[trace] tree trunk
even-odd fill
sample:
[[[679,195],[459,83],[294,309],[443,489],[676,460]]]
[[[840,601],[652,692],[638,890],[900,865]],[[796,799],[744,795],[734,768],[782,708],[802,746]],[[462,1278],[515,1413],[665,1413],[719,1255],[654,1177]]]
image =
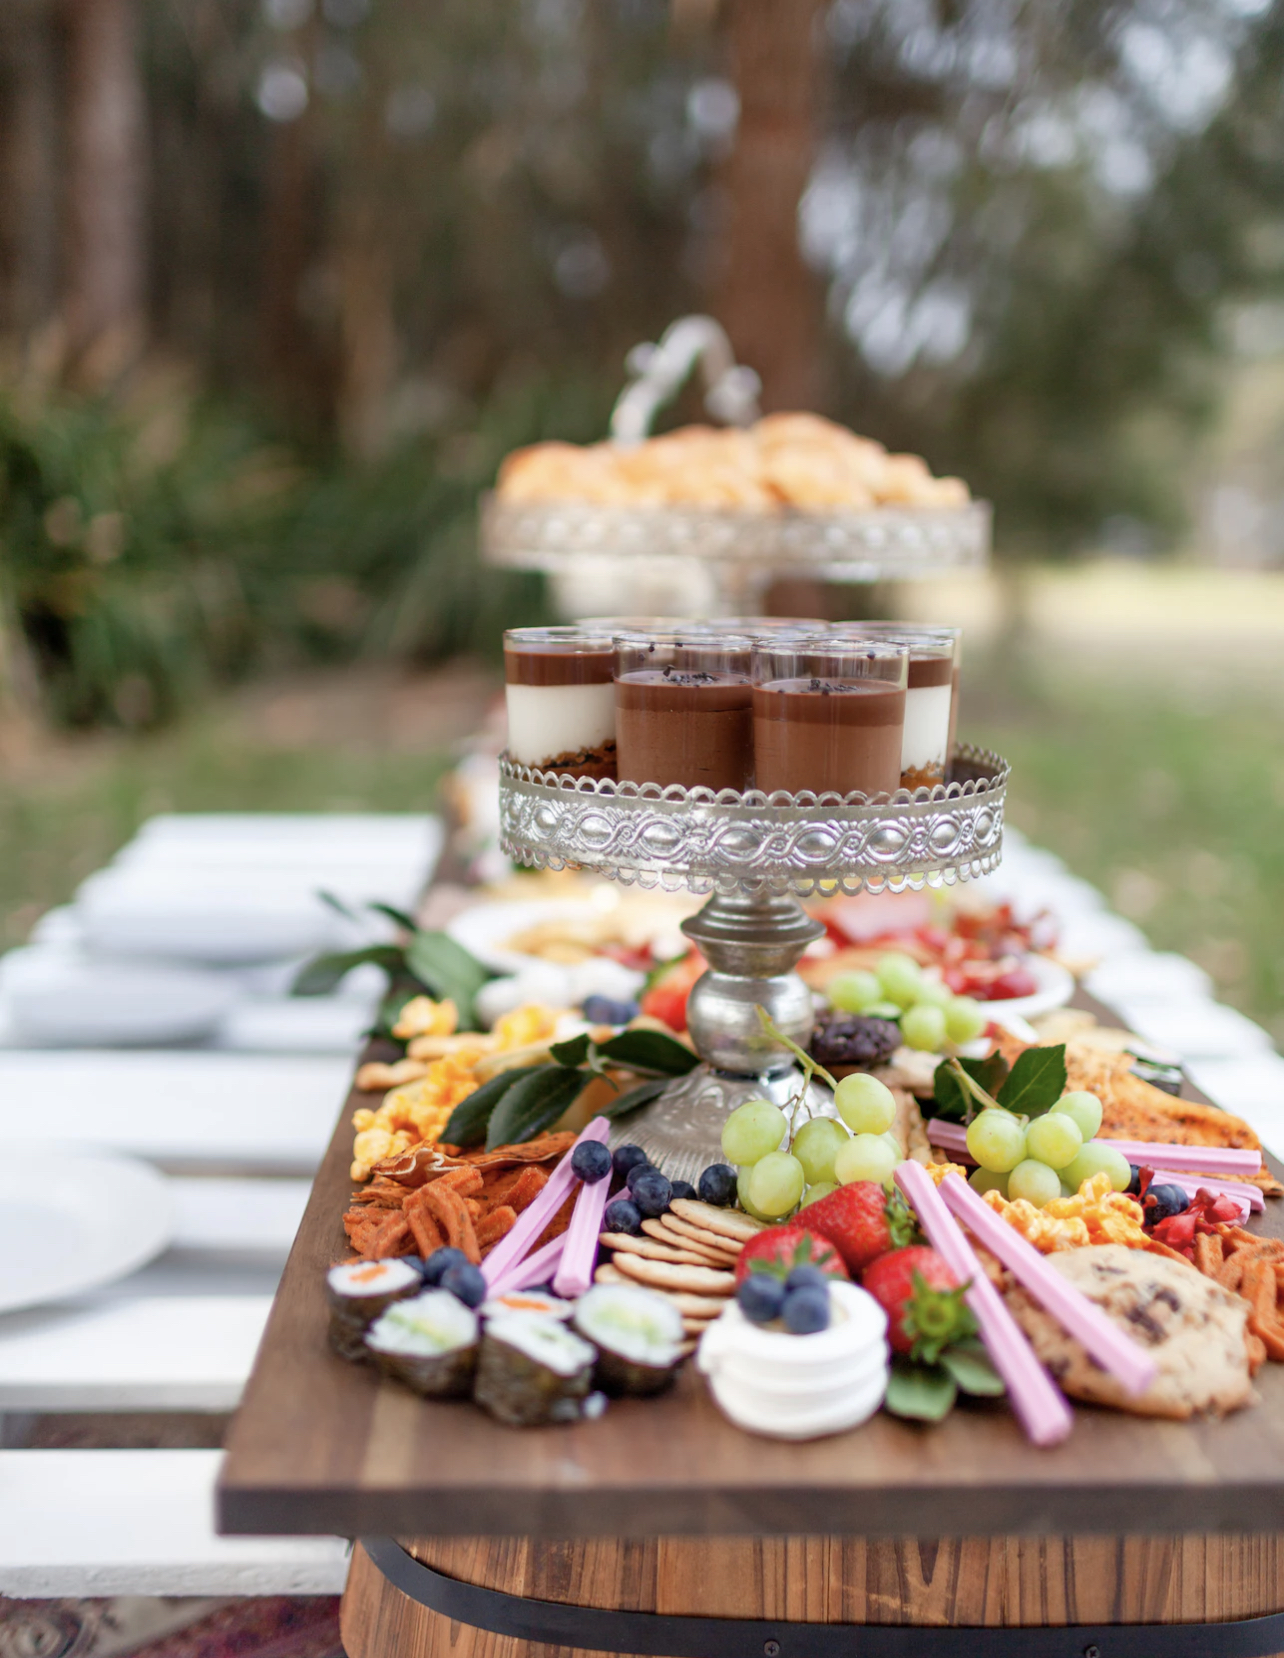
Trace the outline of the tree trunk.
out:
[[[724,261],[712,309],[729,333],[740,361],[757,370],[763,381],[763,409],[813,408],[820,396],[820,289],[800,253],[797,211],[815,156],[820,79],[816,35],[822,0],[728,0],[726,22],[731,74],[741,102],[736,141],[720,180],[727,196],[728,224]]]
[[[63,311],[72,358],[90,378],[116,371],[142,344],[146,312],[146,253],[145,230],[146,160],[145,109],[136,0],[65,0],[63,11],[66,45],[66,157],[65,188],[66,262]]]
[[[24,336],[50,319],[56,303],[57,235],[55,152],[56,118],[53,44],[47,9],[43,4],[11,1],[0,10],[0,191],[5,207],[0,219],[0,327]]]

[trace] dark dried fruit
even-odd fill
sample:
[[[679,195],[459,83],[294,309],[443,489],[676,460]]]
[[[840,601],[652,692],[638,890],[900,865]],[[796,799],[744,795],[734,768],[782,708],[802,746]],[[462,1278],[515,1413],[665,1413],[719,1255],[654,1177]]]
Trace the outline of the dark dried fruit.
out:
[[[809,1047],[812,1055],[821,1065],[831,1069],[835,1066],[856,1066],[867,1068],[885,1063],[901,1042],[899,1026],[893,1021],[829,1010],[818,1015]]]

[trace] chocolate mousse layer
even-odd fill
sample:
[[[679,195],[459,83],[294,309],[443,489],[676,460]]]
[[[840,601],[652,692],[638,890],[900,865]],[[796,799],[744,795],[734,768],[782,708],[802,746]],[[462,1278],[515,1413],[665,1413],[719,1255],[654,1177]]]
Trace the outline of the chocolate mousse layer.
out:
[[[526,639],[520,629],[505,637],[506,695],[510,757],[522,764],[579,777],[614,778],[616,762],[612,644],[607,636],[557,638],[555,630],[532,630]]]
[[[908,667],[908,686],[910,690],[954,684],[955,672],[952,656],[947,655],[916,655],[911,641]]]
[[[906,691],[877,679],[834,681],[813,678],[772,681],[754,688],[753,711],[756,786],[764,791],[892,793],[900,786],[902,734],[905,714]]]
[[[604,684],[612,682],[614,653],[608,638],[599,646],[541,643],[535,646],[514,646],[506,641],[504,651],[506,683],[536,686],[556,686],[572,684]]]
[[[750,683],[705,672],[657,669],[627,673],[615,680],[618,775],[621,780],[693,787],[743,790],[748,786],[753,766],[753,688]]]

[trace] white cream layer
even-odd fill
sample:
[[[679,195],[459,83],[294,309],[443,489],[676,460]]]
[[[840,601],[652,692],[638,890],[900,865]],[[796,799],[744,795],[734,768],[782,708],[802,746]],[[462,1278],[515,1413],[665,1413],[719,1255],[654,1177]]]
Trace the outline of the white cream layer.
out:
[[[585,749],[598,749],[615,738],[615,700],[613,683],[599,684],[575,684],[542,686],[509,683],[506,687],[509,755],[518,763],[537,767],[560,755]]]
[[[948,684],[911,688],[906,695],[901,765],[902,771],[918,770],[931,766],[944,767],[947,756],[952,688]]]

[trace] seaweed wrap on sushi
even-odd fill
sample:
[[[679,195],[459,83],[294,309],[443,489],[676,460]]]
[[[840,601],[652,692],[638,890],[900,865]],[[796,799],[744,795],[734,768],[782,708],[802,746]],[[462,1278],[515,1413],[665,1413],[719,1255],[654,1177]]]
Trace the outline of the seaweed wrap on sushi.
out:
[[[488,1321],[481,1343],[473,1399],[500,1421],[515,1427],[577,1420],[582,1413],[582,1402],[590,1390],[596,1357],[595,1349],[558,1319],[533,1312],[514,1311]]]
[[[682,1315],[671,1301],[641,1286],[602,1284],[592,1286],[577,1302],[573,1327],[596,1347],[598,1355],[594,1381],[604,1392],[614,1395],[646,1395],[658,1393],[671,1384],[681,1359],[684,1335]]]
[[[468,1394],[477,1360],[479,1322],[476,1313],[448,1291],[434,1289],[390,1306],[368,1330],[365,1344],[380,1369],[425,1397],[456,1397]]]
[[[331,1268],[327,1275],[327,1299],[330,1311],[329,1342],[344,1359],[359,1360],[367,1357],[364,1341],[365,1333],[374,1321],[393,1303],[417,1294],[422,1288],[421,1274],[403,1257],[380,1260],[355,1260]]]

